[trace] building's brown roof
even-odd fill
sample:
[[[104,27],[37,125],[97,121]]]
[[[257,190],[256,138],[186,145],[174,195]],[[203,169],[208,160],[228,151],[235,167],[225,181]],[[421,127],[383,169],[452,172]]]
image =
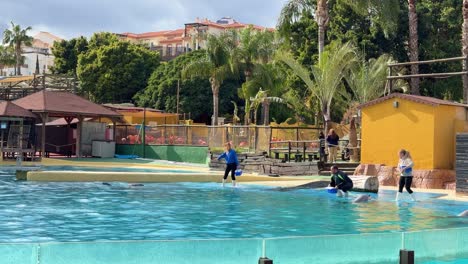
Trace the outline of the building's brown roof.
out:
[[[382,102],[390,99],[397,98],[403,99],[423,104],[426,104],[434,106],[443,105],[455,106],[468,108],[468,105],[467,105],[460,103],[443,100],[431,97],[421,96],[412,95],[400,93],[393,93],[391,94],[374,100],[360,105],[359,108],[363,108],[381,103]]]
[[[37,116],[33,113],[9,101],[3,101],[1,102],[0,103],[0,117],[14,117],[33,118],[37,118]]]
[[[131,111],[135,112],[144,111],[144,110],[148,112],[162,112],[164,111],[152,108],[136,107],[136,106],[117,104],[103,104],[103,106],[115,111]]]
[[[67,92],[58,92],[42,90],[28,96],[15,100],[14,103],[19,106],[37,113],[49,113],[49,116],[62,117],[69,116],[73,116],[75,117],[80,115],[84,117],[120,117],[122,115],[105,107],[91,102],[77,95]]]

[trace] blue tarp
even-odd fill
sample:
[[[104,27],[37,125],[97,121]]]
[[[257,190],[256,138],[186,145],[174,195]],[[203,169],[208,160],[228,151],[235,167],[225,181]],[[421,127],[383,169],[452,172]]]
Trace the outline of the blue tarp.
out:
[[[140,157],[136,155],[123,155],[115,154],[114,157],[120,159],[135,159]]]

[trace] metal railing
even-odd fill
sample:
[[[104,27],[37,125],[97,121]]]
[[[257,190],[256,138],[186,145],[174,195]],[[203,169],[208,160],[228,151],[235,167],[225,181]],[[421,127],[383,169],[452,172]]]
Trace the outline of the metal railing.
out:
[[[296,140],[307,141],[317,140],[320,129],[316,128],[291,127],[285,128],[281,127],[259,126],[230,126],[232,125],[218,126],[188,125],[168,125],[146,126],[144,133],[141,125],[117,125],[115,133],[116,135],[115,140],[117,144],[136,144],[157,145],[176,145],[207,146],[213,151],[222,150],[226,142],[231,142],[234,148],[242,152],[269,152],[271,147],[270,142],[275,141],[292,141]]]

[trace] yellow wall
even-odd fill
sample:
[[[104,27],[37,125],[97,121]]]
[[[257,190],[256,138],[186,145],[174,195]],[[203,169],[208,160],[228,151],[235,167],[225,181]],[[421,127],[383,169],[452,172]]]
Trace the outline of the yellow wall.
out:
[[[418,103],[398,98],[393,98],[377,104],[366,107],[361,110],[362,120],[362,124],[361,137],[362,141],[361,162],[365,164],[384,164],[390,166],[396,166],[398,162],[398,152],[401,148],[408,149],[412,154],[415,164],[415,169],[430,169],[434,168],[434,123],[436,107],[430,105]],[[393,105],[396,100],[399,104],[397,109]]]
[[[453,169],[455,160],[455,131],[456,119],[457,107],[452,106],[440,105],[437,109],[435,117],[435,124],[434,147],[434,169]]]

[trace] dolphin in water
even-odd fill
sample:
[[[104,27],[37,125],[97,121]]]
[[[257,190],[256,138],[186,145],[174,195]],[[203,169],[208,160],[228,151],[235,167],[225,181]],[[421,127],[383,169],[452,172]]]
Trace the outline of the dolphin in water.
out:
[[[364,195],[359,195],[358,197],[354,199],[353,203],[357,203],[368,202],[370,199],[371,198],[370,195],[366,194],[362,194]]]
[[[468,217],[468,210],[466,210],[464,211],[457,215],[460,217]]]

